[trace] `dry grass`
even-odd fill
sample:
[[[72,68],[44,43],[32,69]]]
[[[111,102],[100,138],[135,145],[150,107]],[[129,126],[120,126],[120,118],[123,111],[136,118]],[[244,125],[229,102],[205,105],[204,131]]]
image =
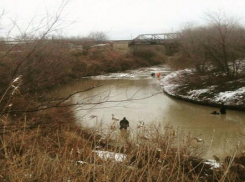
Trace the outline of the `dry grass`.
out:
[[[0,181],[96,181],[170,181],[238,181],[243,179],[243,157],[235,155],[226,159],[226,163],[219,169],[215,170],[209,165],[199,156],[202,151],[202,145],[193,145],[193,138],[188,135],[179,134],[173,127],[165,126],[161,132],[158,127],[151,127],[151,133],[148,137],[144,137],[144,132],[139,132],[135,141],[120,134],[114,139],[110,138],[110,133],[102,136],[92,130],[80,128],[76,124],[72,112],[68,112],[69,108],[55,108],[49,110],[36,113],[28,116],[24,115],[18,118],[19,122],[14,124],[6,117],[1,117],[0,156]],[[114,157],[103,160],[95,151],[99,145],[101,150],[125,154],[127,158],[121,162],[114,161]],[[82,160],[84,163],[77,162]]]
[[[64,51],[65,55],[55,51],[57,47],[49,45],[44,45],[36,50],[27,58],[25,52],[21,53],[17,59],[9,62],[14,66],[18,65],[23,58],[27,59],[17,72],[23,76],[17,81],[10,75],[6,81],[5,88],[1,94],[0,103],[0,181],[66,181],[99,181],[119,181],[167,181],[171,182],[184,181],[235,181],[244,180],[243,171],[244,167],[243,156],[234,155],[226,160],[222,168],[215,170],[200,157],[203,146],[193,145],[193,137],[180,135],[173,127],[168,126],[160,130],[158,126],[149,128],[151,131],[149,136],[145,136],[143,131],[138,133],[133,140],[122,133],[111,139],[112,133],[102,135],[97,133],[93,130],[85,129],[77,125],[70,107],[58,107],[32,112],[28,112],[33,108],[38,108],[42,101],[37,93],[30,90],[39,90],[53,86],[81,76],[99,74],[103,72],[117,71],[127,69],[131,66],[135,67],[161,63],[153,60],[160,57],[154,54],[155,50],[148,51],[138,50],[130,55],[124,55],[111,50],[92,50],[86,55]],[[102,159],[95,151],[98,147],[102,150],[126,155],[126,159],[120,162],[111,157]],[[4,76],[7,72],[0,73]]]
[[[153,49],[151,48],[138,49],[130,53],[125,54],[120,51],[109,46],[107,47],[102,47],[92,48],[85,52],[81,49],[75,49],[69,48],[65,43],[63,46],[62,42],[57,42],[49,40],[38,40],[25,47],[23,47],[21,51],[15,52],[11,51],[11,48],[2,53],[0,65],[0,79],[1,89],[0,93],[7,89],[12,80],[22,74],[22,81],[21,93],[30,93],[45,91],[58,85],[63,84],[80,77],[87,76],[96,75],[113,72],[123,71],[127,69],[131,69],[163,63],[166,61],[165,51],[157,47]]]
[[[113,42],[113,50],[117,51],[121,53],[126,54],[129,52],[128,41],[124,41],[120,42],[121,41],[117,42]]]

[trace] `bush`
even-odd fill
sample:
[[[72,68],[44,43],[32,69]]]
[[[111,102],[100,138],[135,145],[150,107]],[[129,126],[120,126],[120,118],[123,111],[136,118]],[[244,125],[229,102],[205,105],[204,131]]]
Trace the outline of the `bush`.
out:
[[[145,60],[150,64],[148,65],[153,65],[162,63],[166,62],[167,58],[166,54],[165,53],[165,48],[162,46],[150,46],[146,47],[139,47],[133,48],[132,52],[132,56],[136,58],[139,58]]]
[[[17,52],[6,52],[6,55],[1,58],[0,65],[0,80],[2,93],[4,92],[15,78],[21,75],[22,77],[22,82],[20,90],[21,93],[41,93],[65,83],[69,82],[70,80],[85,76],[99,75],[105,73],[123,71],[129,69],[134,69],[138,67],[149,66],[162,63],[166,61],[166,57],[164,54],[164,47],[158,46],[143,48],[135,48],[131,53],[125,54],[115,51],[110,47],[102,47],[89,49],[85,56],[80,50],[72,49],[61,44],[50,40],[36,40],[27,46],[21,48],[24,50]]]

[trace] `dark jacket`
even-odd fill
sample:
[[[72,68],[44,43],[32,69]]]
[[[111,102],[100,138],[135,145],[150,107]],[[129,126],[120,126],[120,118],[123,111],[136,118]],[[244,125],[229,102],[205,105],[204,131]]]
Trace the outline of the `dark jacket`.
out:
[[[120,121],[120,129],[127,129],[128,126],[129,128],[129,122],[126,118],[125,116],[123,119],[123,120]]]
[[[226,108],[223,104],[220,109],[220,113],[222,114],[226,114]]]

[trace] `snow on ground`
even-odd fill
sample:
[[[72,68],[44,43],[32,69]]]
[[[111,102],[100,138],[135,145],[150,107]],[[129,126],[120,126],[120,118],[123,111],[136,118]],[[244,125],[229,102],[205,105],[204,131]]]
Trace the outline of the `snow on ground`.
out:
[[[207,87],[207,89],[203,89],[193,90],[189,91],[188,94],[187,98],[192,99],[198,98],[201,94],[209,92],[210,91]]]
[[[168,93],[168,94],[173,96],[176,95],[175,92],[177,89],[183,86],[184,85],[180,83],[182,82],[176,83],[175,84],[173,80],[178,80],[175,78],[177,78],[184,74],[185,73],[190,73],[191,71],[187,69],[185,70],[181,70],[173,72],[164,77],[161,81],[161,84],[159,84],[163,87],[164,91]]]
[[[243,87],[236,90],[232,91],[220,92],[216,97],[215,95],[214,101],[220,103],[225,102],[223,103],[229,104],[233,104],[235,99],[236,101],[237,99],[236,105],[242,104],[244,99],[244,96],[243,96],[245,93],[245,87]]]
[[[171,73],[164,77],[161,81],[161,85],[165,92],[170,95],[175,96],[194,101],[202,102],[207,103],[218,104],[225,103],[225,105],[230,106],[235,106],[244,107],[245,97],[245,87],[240,87],[242,88],[235,89],[232,91],[225,91],[223,88],[223,92],[220,92],[221,88],[222,88],[221,85],[215,85],[207,86],[206,88],[202,88],[196,89],[188,90],[189,86],[191,89],[191,85],[187,85],[181,81],[181,78],[185,77],[191,74],[192,74],[190,70],[179,70],[181,71],[176,71]],[[227,89],[234,84],[234,81],[228,81],[230,82],[227,82],[223,83],[228,85]],[[186,91],[182,91],[180,90],[187,87]],[[236,80],[236,82],[242,82],[242,80]],[[202,82],[206,80],[201,80]],[[181,91],[181,95],[180,93],[179,91]]]
[[[176,95],[175,92],[181,85],[175,84],[171,84],[163,86],[164,89],[168,94],[173,96]]]

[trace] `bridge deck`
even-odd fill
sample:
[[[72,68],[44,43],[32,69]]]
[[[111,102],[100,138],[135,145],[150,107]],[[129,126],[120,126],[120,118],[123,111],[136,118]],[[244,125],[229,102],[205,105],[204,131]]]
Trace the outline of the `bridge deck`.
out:
[[[142,34],[136,37],[136,38],[129,42],[129,46],[133,45],[146,44],[173,44],[178,42],[179,38],[179,33],[162,33],[158,34]]]

